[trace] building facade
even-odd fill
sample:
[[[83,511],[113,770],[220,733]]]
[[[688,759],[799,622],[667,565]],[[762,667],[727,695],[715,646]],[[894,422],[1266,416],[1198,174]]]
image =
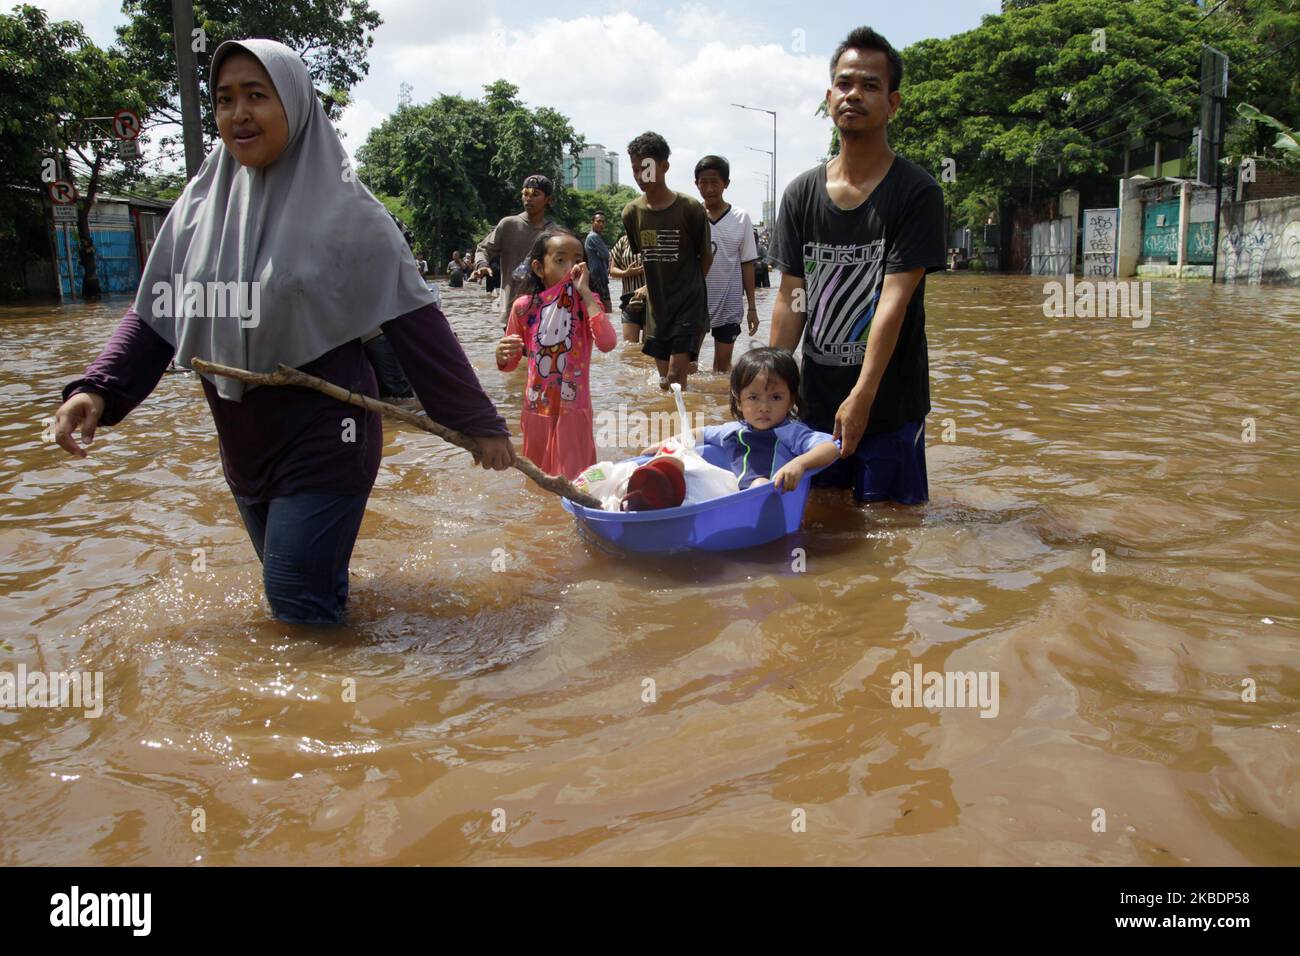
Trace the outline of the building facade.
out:
[[[593,191],[602,187],[619,184],[618,175],[619,154],[606,150],[602,144],[593,144],[586,147],[575,159],[567,156],[564,171],[564,186],[582,191]]]

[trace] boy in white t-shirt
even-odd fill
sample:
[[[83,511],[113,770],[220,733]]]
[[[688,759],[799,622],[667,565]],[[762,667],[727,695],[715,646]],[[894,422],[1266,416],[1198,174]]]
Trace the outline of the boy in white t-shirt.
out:
[[[713,371],[720,373],[729,372],[734,344],[741,331],[741,321],[746,301],[748,306],[748,331],[751,336],[756,335],[759,325],[755,297],[755,263],[757,256],[753,225],[747,213],[725,202],[722,195],[729,184],[729,163],[724,157],[710,155],[700,159],[695,168],[695,181],[710,221],[714,258],[706,279],[711,332],[715,341]],[[702,332],[691,355],[691,362],[696,364],[704,336]]]

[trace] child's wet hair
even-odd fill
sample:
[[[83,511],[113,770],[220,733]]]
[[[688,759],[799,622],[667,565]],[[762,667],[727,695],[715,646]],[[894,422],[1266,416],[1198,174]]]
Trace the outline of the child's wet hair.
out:
[[[792,396],[791,414],[798,418],[801,411],[799,396],[800,376],[798,365],[790,352],[774,347],[757,347],[745,352],[736,362],[732,369],[730,380],[730,408],[735,420],[742,420],[739,397],[754,380],[764,373],[777,377],[784,381]]]
[[[527,256],[527,274],[525,282],[520,290],[521,294],[536,295],[544,290],[543,281],[532,269],[532,263],[539,260],[544,263],[549,241],[553,239],[566,236],[574,239],[582,247],[582,240],[573,232],[567,228],[556,226],[544,230],[536,239]],[[585,248],[581,260],[585,262]]]

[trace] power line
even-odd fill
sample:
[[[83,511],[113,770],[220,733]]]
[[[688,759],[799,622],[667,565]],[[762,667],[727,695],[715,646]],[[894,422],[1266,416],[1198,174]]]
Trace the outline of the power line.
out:
[[[1109,116],[1082,124],[1075,128],[1080,132],[1087,132],[1105,125],[1120,116],[1121,112],[1130,105],[1159,91],[1144,91],[1122,104]],[[1134,76],[1110,93],[1113,97],[1141,78]],[[1194,29],[1227,0],[1219,0],[1221,2],[1192,24]],[[1155,82],[1160,83],[1169,82],[1178,71],[1174,70],[1168,76],[1158,73]],[[1230,29],[1234,22],[1243,18],[1243,13],[1237,12],[1233,17],[1224,23],[1224,29]],[[1159,56],[1167,54],[1173,47],[1166,47]],[[1182,82],[1191,82],[1191,78],[1183,75]]]
[[[1131,127],[1118,133],[1096,140],[1091,141],[1089,145],[1097,146],[1110,140],[1126,136],[1143,129],[1156,120],[1176,114],[1178,110],[1171,110],[1147,120],[1135,128]],[[1287,43],[1273,50],[1266,55],[1253,61],[1256,65],[1265,62],[1300,41],[1300,35],[1298,35]],[[1184,78],[1184,82],[1194,82],[1189,78]]]
[[[1145,97],[1157,95],[1160,91],[1154,90],[1141,93],[1127,101],[1108,117],[1082,124],[1074,128],[1077,132],[1084,133],[1094,129],[1098,129],[1110,122],[1121,118],[1122,111],[1130,105]],[[1252,58],[1253,64],[1257,66],[1278,55],[1296,43],[1300,41],[1300,34],[1278,48],[1273,49],[1265,55],[1259,58]],[[1225,29],[1230,28],[1244,18],[1244,11],[1237,11],[1224,25]],[[1179,82],[1183,84],[1200,82],[1184,75]],[[1174,77],[1162,75],[1158,77],[1158,82],[1166,82]],[[1125,134],[1119,133],[1095,142],[1102,142]],[[1134,77],[1115,92],[1139,78]],[[1220,4],[1208,12],[1211,12],[1227,0],[1221,0]],[[1193,26],[1203,21],[1205,16],[1195,22]]]

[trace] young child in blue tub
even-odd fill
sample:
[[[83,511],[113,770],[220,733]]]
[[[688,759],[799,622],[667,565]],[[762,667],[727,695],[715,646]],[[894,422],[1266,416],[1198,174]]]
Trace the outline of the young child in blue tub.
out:
[[[755,484],[773,482],[780,491],[793,491],[806,472],[829,465],[839,457],[839,444],[831,435],[811,429],[791,414],[798,411],[799,369],[792,355],[779,348],[761,347],[746,352],[733,367],[730,382],[730,406],[736,422],[694,429],[696,443],[714,445],[726,451],[741,491]],[[656,445],[643,450],[642,455],[654,455],[661,449]]]

